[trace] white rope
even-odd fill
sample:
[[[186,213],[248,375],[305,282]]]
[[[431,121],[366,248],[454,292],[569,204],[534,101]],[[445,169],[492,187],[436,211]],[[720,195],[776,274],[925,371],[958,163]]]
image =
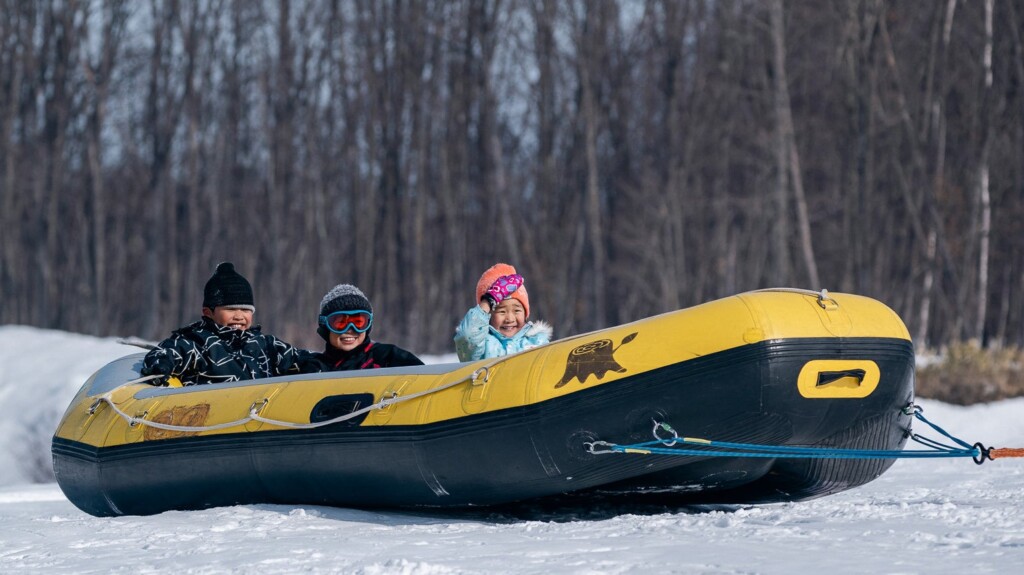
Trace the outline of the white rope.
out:
[[[832,301],[833,303],[837,303],[830,295],[827,289],[822,289],[818,291],[800,288],[777,287],[775,288],[768,288],[756,290],[752,290],[755,292],[788,292],[801,294],[818,297],[818,304],[823,307],[825,301]]]
[[[471,380],[476,379],[471,377],[446,384],[440,387],[400,397],[394,394],[391,398],[383,398],[378,402],[361,409],[336,417],[332,419],[314,423],[297,423],[271,419],[258,415],[259,409],[251,409],[249,417],[253,420],[274,425],[295,429],[313,429],[352,419],[375,409],[383,409],[395,404],[410,400],[447,389]],[[263,405],[267,404],[266,399]]]
[[[831,299],[826,288],[818,291],[803,288],[781,287],[775,287],[773,288],[765,288],[751,291],[755,293],[760,292],[787,292],[804,294],[826,299]]]
[[[378,402],[361,409],[324,421],[313,423],[298,423],[271,419],[260,416],[259,412],[270,403],[268,399],[251,404],[247,417],[230,422],[206,426],[183,426],[167,424],[145,419],[148,411],[139,416],[131,416],[117,407],[111,398],[112,394],[121,387],[163,377],[159,375],[146,376],[126,382],[98,398],[88,410],[91,416],[103,402],[110,406],[113,411],[127,421],[133,427],[140,424],[168,431],[191,432],[209,431],[244,425],[252,420],[292,429],[313,429],[345,421],[376,409],[383,409],[393,405],[442,391],[467,382],[476,385],[479,375],[483,372],[485,384],[489,379],[490,368],[507,358],[507,356],[474,371],[469,377],[449,383],[439,387],[399,397],[396,392],[389,398],[383,398]]]

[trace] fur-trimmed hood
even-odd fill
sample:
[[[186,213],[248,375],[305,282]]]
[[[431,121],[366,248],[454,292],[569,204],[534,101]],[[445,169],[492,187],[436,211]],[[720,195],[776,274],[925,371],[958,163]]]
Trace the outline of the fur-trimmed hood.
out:
[[[528,322],[525,327],[524,325],[525,337],[531,338],[535,338],[539,335],[544,335],[550,341],[553,335],[553,327],[548,323],[540,320]]]
[[[456,330],[455,337],[456,350],[460,361],[468,361],[505,356],[549,343],[553,336],[553,327],[544,321],[536,320],[528,321],[521,330],[511,337],[505,337],[489,325],[489,315],[478,306],[474,306],[468,312]]]

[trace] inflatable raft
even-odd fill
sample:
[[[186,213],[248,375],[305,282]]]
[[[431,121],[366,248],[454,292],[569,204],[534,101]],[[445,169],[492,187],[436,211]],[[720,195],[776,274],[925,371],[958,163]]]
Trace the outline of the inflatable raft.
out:
[[[688,493],[694,502],[742,503],[803,500],[848,489],[878,478],[895,460],[802,459],[600,454],[587,447],[602,441],[627,444],[651,440],[652,422],[666,422],[684,436],[753,444],[884,450],[901,449],[909,433],[911,416],[902,411],[913,399],[914,353],[906,327],[893,311],[875,300],[855,295],[780,289],[751,292],[556,342],[512,356],[475,362],[294,376],[170,389],[137,382],[143,353],[124,357],[102,368],[85,383],[65,413],[52,441],[53,466],[60,487],[73,504],[92,515],[151,514],[164,511],[252,503],[315,504],[358,507],[457,506],[492,505],[583,491]]]

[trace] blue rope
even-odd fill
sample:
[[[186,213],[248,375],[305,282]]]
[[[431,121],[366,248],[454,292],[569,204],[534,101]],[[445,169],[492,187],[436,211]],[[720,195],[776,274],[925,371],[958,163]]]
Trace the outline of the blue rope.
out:
[[[592,453],[626,453],[715,457],[842,459],[948,458],[953,457],[970,457],[980,465],[986,458],[991,459],[989,452],[981,443],[969,444],[953,436],[924,417],[919,406],[912,404],[902,411],[916,418],[961,447],[955,447],[915,433],[910,436],[916,442],[930,449],[924,450],[882,450],[797,446],[777,446],[716,441],[696,438],[679,437],[678,433],[667,423],[654,422],[653,434],[656,440],[630,445],[621,445],[598,441],[589,444]],[[703,449],[673,448],[678,443],[691,446],[701,446]],[[665,439],[659,436],[659,430],[671,433],[673,437]],[[607,451],[597,451],[598,447],[607,449]]]

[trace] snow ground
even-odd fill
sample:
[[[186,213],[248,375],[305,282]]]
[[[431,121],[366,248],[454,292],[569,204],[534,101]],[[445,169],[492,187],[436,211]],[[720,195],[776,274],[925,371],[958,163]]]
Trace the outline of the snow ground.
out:
[[[0,573],[330,573],[430,575],[484,573],[543,574],[698,573],[728,574],[817,572],[840,573],[1018,573],[1024,557],[1024,459],[999,460],[979,466],[966,459],[902,460],[877,480],[860,488],[808,502],[759,506],[700,506],[678,507],[565,504],[561,509],[522,507],[464,512],[382,512],[311,506],[249,505],[188,512],[169,512],[150,517],[93,518],[72,506],[54,483],[31,483],[49,452],[49,439],[65,406],[91,372],[116,357],[137,351],[110,340],[17,326],[0,326],[0,397],[8,416],[0,419]],[[927,417],[958,437],[1000,447],[1024,447],[1024,398],[964,408],[921,400]]]

